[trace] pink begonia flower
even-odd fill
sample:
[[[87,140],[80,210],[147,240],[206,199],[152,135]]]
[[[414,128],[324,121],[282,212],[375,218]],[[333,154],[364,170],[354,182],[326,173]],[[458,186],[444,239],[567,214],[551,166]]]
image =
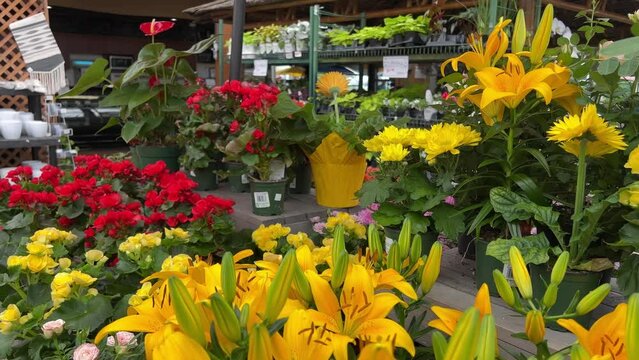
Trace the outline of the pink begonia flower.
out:
[[[456,202],[456,201],[455,197],[451,196],[447,196],[444,200],[444,203],[449,204],[447,205],[455,206]]]
[[[359,212],[356,214],[357,222],[363,225],[367,226],[376,222],[372,219],[373,211],[369,209],[364,209]]]
[[[374,211],[378,211],[380,206],[380,204],[378,203],[372,203],[369,207],[370,210]]]
[[[313,229],[316,233],[320,234],[324,234],[326,232],[324,232],[326,225],[326,223],[322,222],[318,222],[313,225]]]
[[[73,355],[73,360],[97,360],[99,356],[100,352],[97,346],[90,343],[86,343],[79,346],[74,350]]]
[[[59,320],[49,321],[43,324],[41,328],[43,333],[43,335],[46,339],[50,339],[51,338],[55,335],[60,335],[62,332],[64,328],[65,321],[61,319],[57,319]]]
[[[427,211],[423,213],[423,216],[426,217],[430,217],[434,214],[433,213],[432,211]]]

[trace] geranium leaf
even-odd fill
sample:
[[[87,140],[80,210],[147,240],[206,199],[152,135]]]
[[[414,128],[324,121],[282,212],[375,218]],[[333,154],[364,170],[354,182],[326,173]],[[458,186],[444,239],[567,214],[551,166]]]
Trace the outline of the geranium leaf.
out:
[[[29,226],[33,223],[34,218],[34,214],[30,212],[26,213],[18,213],[10,220],[4,225],[4,230],[13,230],[23,228]]]

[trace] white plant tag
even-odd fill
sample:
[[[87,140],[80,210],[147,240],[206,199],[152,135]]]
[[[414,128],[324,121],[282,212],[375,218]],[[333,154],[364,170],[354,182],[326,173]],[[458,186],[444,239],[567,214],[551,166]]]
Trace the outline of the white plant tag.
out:
[[[297,178],[293,178],[293,179],[290,184],[289,188],[294,189],[296,189],[296,182]]]
[[[255,207],[258,208],[266,208],[270,207],[270,202],[268,194],[268,192],[255,192],[254,195]]]
[[[295,51],[294,55],[297,59],[298,58],[302,57],[302,52],[300,51]]]
[[[269,180],[272,181],[278,181],[284,179],[285,175],[285,169],[286,167],[284,162],[279,160],[275,160],[271,162],[270,168],[271,172]]]
[[[268,71],[268,60],[260,59],[256,60],[254,60],[254,65],[253,76],[260,77],[266,76]]]
[[[385,251],[387,254],[390,250],[390,246],[391,247],[394,241],[394,240],[388,237],[385,237]]]
[[[278,193],[276,195],[275,193],[274,199],[276,202],[280,202],[282,199],[282,194]]]
[[[244,173],[241,177],[241,183],[244,184],[248,184],[249,182],[248,176],[245,174]]]

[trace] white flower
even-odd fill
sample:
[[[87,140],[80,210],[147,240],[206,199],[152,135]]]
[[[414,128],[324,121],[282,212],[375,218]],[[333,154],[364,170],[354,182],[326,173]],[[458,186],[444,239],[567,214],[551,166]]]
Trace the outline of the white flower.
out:
[[[136,346],[137,344],[137,339],[135,338],[135,334],[125,331],[121,331],[116,333],[116,338],[119,346]]]
[[[47,339],[49,339],[55,335],[60,335],[62,332],[64,327],[65,321],[61,319],[57,319],[59,320],[49,321],[43,324],[41,328],[44,336]]]
[[[106,345],[110,347],[114,347],[115,345],[115,338],[112,336],[108,336],[106,341]]]
[[[629,13],[628,16],[629,20],[630,19],[632,23],[639,23],[639,10],[637,10],[633,13]]]
[[[566,27],[564,23],[560,20],[556,18],[554,18],[552,22],[551,32],[555,35],[562,35],[565,31]]]
[[[86,343],[79,346],[74,350],[73,355],[73,360],[97,360],[100,352],[97,346],[90,343]]]

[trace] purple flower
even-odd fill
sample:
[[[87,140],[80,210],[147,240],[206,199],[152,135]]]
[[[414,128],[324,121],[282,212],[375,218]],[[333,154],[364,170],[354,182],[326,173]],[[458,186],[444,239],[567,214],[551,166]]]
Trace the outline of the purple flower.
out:
[[[379,203],[372,203],[369,207],[369,209],[373,211],[377,211],[379,209],[380,205]]]
[[[456,201],[455,197],[451,196],[447,196],[444,200],[444,204],[445,203],[449,205],[454,206],[456,205]]]
[[[322,222],[318,222],[314,224],[313,225],[313,230],[317,233],[322,234],[326,233],[324,232],[326,225],[326,223]]]
[[[358,224],[359,223],[366,226],[375,223],[375,222],[372,217],[373,213],[374,213],[372,210],[368,209],[364,209],[359,212],[358,212],[356,216]]]
[[[430,217],[434,214],[433,213],[432,211],[427,211],[423,213],[423,216],[426,217]]]
[[[320,216],[317,216],[309,218],[310,222],[313,223],[317,223],[321,221],[321,220]]]

